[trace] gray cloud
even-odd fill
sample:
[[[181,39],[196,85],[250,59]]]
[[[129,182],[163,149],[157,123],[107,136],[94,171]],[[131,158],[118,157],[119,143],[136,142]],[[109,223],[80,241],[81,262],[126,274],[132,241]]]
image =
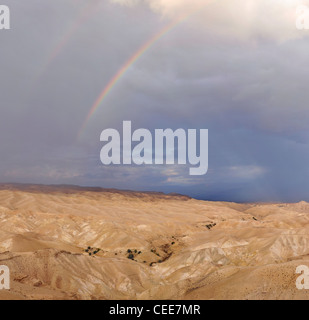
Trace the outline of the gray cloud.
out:
[[[11,0],[12,30],[0,32],[0,110],[1,114],[0,139],[1,154],[0,180],[7,182],[63,183],[183,193],[204,198],[241,201],[269,200],[288,201],[308,200],[308,135],[307,126],[309,115],[307,104],[309,100],[307,72],[308,32],[296,30],[294,18],[296,3],[288,2],[279,4],[275,1],[231,1],[223,5],[213,1],[200,12],[176,26],[148,49],[127,71],[112,89],[88,124],[82,136],[78,140],[78,133],[93,104],[100,93],[118,71],[139,48],[167,25],[186,12],[195,10],[200,1],[191,1],[188,9],[185,1],[130,1],[124,6],[106,0],[90,2],[85,0],[22,1]],[[205,177],[189,177],[187,166],[104,167],[100,163],[99,154],[102,146],[98,138],[104,128],[121,128],[123,120],[132,120],[134,128],[209,128],[209,171]],[[238,10],[245,2],[248,15]]]

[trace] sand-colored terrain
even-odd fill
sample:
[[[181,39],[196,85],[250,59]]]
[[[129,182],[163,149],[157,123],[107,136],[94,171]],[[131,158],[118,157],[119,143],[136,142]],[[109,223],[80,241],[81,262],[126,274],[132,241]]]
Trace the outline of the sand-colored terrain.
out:
[[[309,264],[309,203],[304,202],[293,204],[242,204],[200,201],[183,196],[70,187],[59,187],[10,185],[0,185],[0,265],[7,265],[11,271],[11,290],[0,290],[0,299],[309,299],[309,290],[296,290],[296,266]]]

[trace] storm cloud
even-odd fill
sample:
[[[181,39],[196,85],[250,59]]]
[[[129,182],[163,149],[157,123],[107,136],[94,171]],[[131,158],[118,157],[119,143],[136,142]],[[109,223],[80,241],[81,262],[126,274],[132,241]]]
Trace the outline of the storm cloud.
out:
[[[60,184],[64,183],[127,189],[178,192],[205,199],[243,201],[293,201],[308,200],[309,176],[309,133],[307,128],[309,121],[307,56],[309,48],[308,31],[295,29],[296,6],[307,1],[247,0],[213,1],[183,0],[44,0],[22,0],[5,1],[11,11],[11,30],[0,30],[0,146],[1,150],[0,181],[5,182]],[[107,128],[121,129],[123,120],[132,120],[133,129],[144,128],[151,130],[159,128],[209,129],[209,171],[204,177],[189,177],[187,165],[131,166],[103,166],[100,160],[100,133]],[[117,73],[142,46],[174,21],[174,26],[147,49],[127,70],[106,96],[80,136],[79,133],[95,101]]]

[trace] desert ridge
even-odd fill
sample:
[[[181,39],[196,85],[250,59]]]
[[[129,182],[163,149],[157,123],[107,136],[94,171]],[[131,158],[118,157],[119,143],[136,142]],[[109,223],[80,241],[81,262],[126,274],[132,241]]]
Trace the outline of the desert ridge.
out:
[[[295,285],[298,276],[295,272],[299,265],[309,265],[309,203],[303,202],[290,204],[282,203],[249,204],[203,201],[180,195],[95,188],[86,188],[66,186],[12,185],[0,185],[0,263],[9,267],[11,274],[11,289],[0,291],[0,299],[170,299],[308,299],[308,290],[298,290]]]

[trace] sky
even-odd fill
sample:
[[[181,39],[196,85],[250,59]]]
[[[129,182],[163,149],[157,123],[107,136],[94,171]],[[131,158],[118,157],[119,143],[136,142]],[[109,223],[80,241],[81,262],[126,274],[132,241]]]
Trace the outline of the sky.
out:
[[[243,202],[250,201],[281,201],[286,202],[309,201],[309,107],[308,72],[309,30],[298,30],[295,25],[297,6],[307,2],[299,0],[73,0],[3,0],[1,4],[9,5],[11,16],[11,30],[0,30],[0,182],[51,184],[70,184],[111,188],[182,193],[201,199]],[[146,128],[152,131],[160,128],[209,129],[209,170],[204,176],[189,176],[188,165],[103,166],[100,159],[102,129],[113,128],[120,130],[124,120],[131,120],[134,129]],[[89,116],[97,100],[95,112]]]

